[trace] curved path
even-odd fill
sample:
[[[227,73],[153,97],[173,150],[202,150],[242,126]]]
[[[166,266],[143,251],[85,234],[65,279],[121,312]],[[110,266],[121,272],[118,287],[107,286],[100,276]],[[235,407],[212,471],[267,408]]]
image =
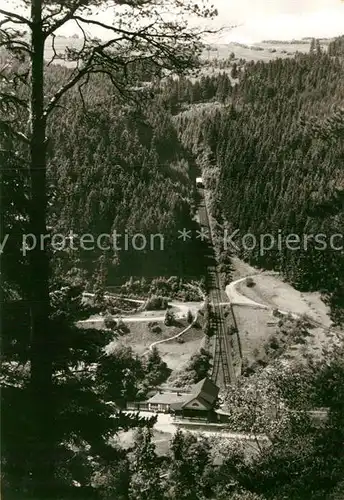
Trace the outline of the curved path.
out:
[[[177,334],[173,336],[166,339],[161,339],[163,340],[156,341],[151,344],[148,349],[144,354],[152,350],[154,346],[165,343],[178,338],[189,330],[196,322],[198,318],[198,312],[192,322],[187,327]]]
[[[247,297],[238,291],[236,287],[238,284],[244,281],[249,278],[253,278],[259,275],[260,276],[266,274],[266,275],[270,274],[275,275],[279,274],[275,272],[267,273],[261,272],[263,273],[256,273],[236,280],[229,284],[226,288],[226,292],[232,305],[243,306],[268,310],[277,310],[280,314],[285,315],[291,315],[294,319],[305,318],[312,326],[317,327],[341,337],[343,336],[343,332],[339,331],[333,327],[329,327],[318,321],[306,315],[306,319],[304,314],[296,313],[290,310],[282,310],[277,307],[275,307],[257,302]]]
[[[276,275],[279,273],[271,272],[267,273],[261,272],[262,273],[257,272],[257,273],[238,279],[226,286],[226,293],[229,298],[229,300],[233,305],[248,306],[255,308],[268,309],[273,309],[272,307],[265,304],[259,303],[247,297],[239,292],[236,287],[240,283],[245,281],[249,278],[253,278],[257,276],[266,275]]]
[[[125,322],[141,322],[160,321],[164,321],[165,317],[165,311],[163,311],[163,315],[160,311],[142,311],[132,314],[115,315],[115,320],[118,315]],[[198,313],[198,311],[202,306],[204,302],[185,302],[171,301],[168,307],[172,307],[174,311],[176,319],[182,319],[186,317],[189,309],[195,317]],[[79,322],[81,324],[94,323],[103,324],[104,320],[104,316],[99,315],[95,315],[87,319]],[[142,305],[147,301],[122,297],[117,297],[123,300]],[[86,297],[92,297],[95,295],[87,292],[83,294]],[[105,294],[105,297],[116,297],[115,295]]]

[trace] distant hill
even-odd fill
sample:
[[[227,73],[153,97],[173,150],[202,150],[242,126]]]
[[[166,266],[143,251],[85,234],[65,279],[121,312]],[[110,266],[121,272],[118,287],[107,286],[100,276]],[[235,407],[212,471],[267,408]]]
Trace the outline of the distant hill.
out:
[[[273,59],[290,57],[294,56],[296,52],[303,53],[308,53],[310,48],[312,38],[306,38],[301,40],[292,40],[286,41],[270,40],[252,44],[251,45],[238,42],[230,42],[226,44],[212,44],[208,46],[203,55],[204,59],[227,59],[233,51],[236,59],[244,59],[248,61],[252,60],[255,61],[261,60],[268,61]],[[327,50],[328,46],[332,40],[330,39],[319,39],[322,49]]]
[[[256,43],[250,45],[238,42],[232,42],[225,44],[209,44],[203,53],[203,58],[209,60],[216,59],[228,59],[233,52],[235,55],[235,59],[244,59],[248,61],[256,61],[260,60],[267,61],[279,58],[293,57],[296,52],[307,53],[310,48],[311,38],[305,38],[300,40],[291,40],[287,41],[269,40]],[[82,40],[74,37],[57,36],[55,40],[55,50],[57,54],[63,54],[67,46],[75,48],[81,47]],[[52,45],[52,41],[48,39],[46,46],[45,57],[47,61],[52,60],[54,53]],[[326,51],[332,39],[320,39],[320,44]],[[56,57],[54,62],[66,65],[72,65],[72,63],[65,62],[62,58]]]

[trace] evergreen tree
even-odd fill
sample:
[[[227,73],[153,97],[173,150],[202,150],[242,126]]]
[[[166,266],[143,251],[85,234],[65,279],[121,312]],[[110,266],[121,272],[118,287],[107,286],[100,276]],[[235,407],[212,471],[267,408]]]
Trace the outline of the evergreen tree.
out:
[[[159,460],[155,451],[155,446],[152,442],[152,433],[150,429],[138,430],[135,440],[133,458],[131,466],[131,477],[129,493],[129,500],[164,500],[164,494],[160,477],[162,473]]]

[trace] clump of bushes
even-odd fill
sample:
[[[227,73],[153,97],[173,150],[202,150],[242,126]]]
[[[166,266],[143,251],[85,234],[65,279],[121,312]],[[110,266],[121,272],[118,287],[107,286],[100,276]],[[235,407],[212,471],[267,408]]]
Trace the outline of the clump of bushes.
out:
[[[148,323],[148,327],[151,332],[156,334],[160,334],[162,330],[161,328],[156,321],[153,321]]]
[[[256,284],[254,280],[250,277],[249,276],[246,280],[246,286],[251,288],[255,286]]]
[[[117,326],[117,328],[118,332],[122,335],[126,334],[130,332],[130,329],[127,324],[126,325],[122,319],[118,319]]]
[[[152,333],[159,334],[163,331],[162,330],[160,326],[158,325],[156,325],[151,328]]]
[[[155,278],[150,281],[144,278],[135,280],[132,276],[125,284],[120,287],[121,293],[126,295],[143,296],[149,295],[169,297],[184,301],[198,301],[202,300],[202,279],[200,282],[196,281],[186,282],[183,279],[176,276],[172,276],[170,277],[159,277]]]
[[[173,326],[175,323],[175,316],[173,312],[174,311],[166,310],[165,318],[164,320],[164,324],[167,326]]]
[[[104,317],[104,324],[105,328],[112,330],[113,330],[117,327],[117,323],[115,319],[112,317],[113,316],[109,314]]]
[[[168,305],[168,300],[167,298],[162,296],[152,295],[146,302],[145,306],[145,310],[149,311],[150,310],[162,310],[167,309]]]
[[[198,382],[207,376],[210,370],[211,366],[211,361],[212,357],[210,353],[205,348],[200,348],[200,350],[192,356],[189,362],[184,370],[179,373],[176,379],[172,383],[177,387],[186,387],[190,385],[194,384]]]

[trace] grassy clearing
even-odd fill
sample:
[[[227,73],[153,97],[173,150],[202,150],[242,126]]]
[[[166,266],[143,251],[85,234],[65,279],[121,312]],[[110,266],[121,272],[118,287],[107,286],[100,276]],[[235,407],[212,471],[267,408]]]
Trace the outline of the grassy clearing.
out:
[[[232,60],[245,59],[248,61],[256,61],[260,60],[267,61],[278,58],[285,58],[294,56],[296,52],[304,53],[308,53],[310,49],[310,45],[311,40],[281,41],[265,41],[248,45],[240,43],[232,42],[225,44],[212,44],[210,50],[205,50],[202,57],[207,60],[218,59],[227,59],[232,52],[236,57]],[[320,45],[325,51],[330,40],[320,40]]]
[[[129,333],[119,338],[112,343],[108,348],[114,347],[119,344],[123,344],[131,347],[139,355],[143,354],[153,342],[161,340],[167,339],[179,333],[188,326],[187,320],[179,320],[176,326],[166,327],[163,322],[156,322],[161,329],[161,333],[153,333],[149,328],[147,322],[126,323],[130,329]],[[157,345],[157,347],[162,358],[171,370],[179,370],[187,363],[190,358],[200,347],[204,335],[201,328],[193,327],[179,338]]]
[[[202,330],[191,329],[183,335],[182,335],[180,340],[177,339],[157,346],[160,354],[162,358],[170,369],[174,371],[178,371],[183,369],[190,359],[192,355],[196,353],[200,349],[204,336]]]
[[[246,358],[250,362],[254,362],[257,357],[257,351],[259,351],[269,336],[276,332],[277,328],[277,324],[272,317],[271,312],[263,310],[240,306],[233,306],[233,308],[240,336],[243,358]]]
[[[268,305],[273,309],[279,309],[283,311],[289,311],[312,319],[327,327],[331,327],[331,321],[329,315],[329,309],[323,302],[319,293],[301,293],[284,281],[281,277],[264,274],[254,275],[260,271],[234,257],[233,262],[234,267],[233,280],[239,279],[245,276],[253,275],[254,286],[247,286],[245,281],[238,283],[237,288],[238,292],[256,302]],[[249,364],[265,357],[264,344],[270,341],[275,335],[279,341],[284,336],[279,334],[277,319],[273,317],[271,311],[260,310],[248,307],[234,306],[234,312],[238,325],[242,345],[243,355]],[[286,359],[300,361],[309,356],[318,358],[322,356],[323,350],[333,344],[338,342],[337,336],[324,328],[318,327],[309,329],[310,335],[305,336],[303,342],[295,342],[291,339],[285,338],[282,342],[284,348],[280,352]]]
[[[254,277],[255,286],[251,287],[247,287],[245,282],[239,283],[237,288],[240,293],[257,302],[266,304],[272,307],[302,315],[306,315],[328,327],[332,325],[329,315],[329,309],[323,302],[319,293],[301,293],[277,276],[270,276],[262,274]]]

